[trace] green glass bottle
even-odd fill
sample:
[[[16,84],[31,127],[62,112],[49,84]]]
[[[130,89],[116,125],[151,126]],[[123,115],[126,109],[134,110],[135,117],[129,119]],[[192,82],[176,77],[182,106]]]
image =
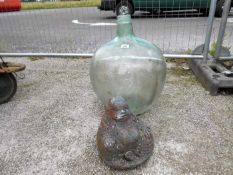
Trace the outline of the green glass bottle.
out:
[[[131,19],[132,18],[128,15],[117,16],[117,36],[111,41],[105,44],[97,50],[91,62],[90,71],[90,78],[95,92],[104,105],[107,105],[110,98],[116,96],[123,96],[127,101],[131,111],[137,114],[141,114],[151,108],[151,107],[158,98],[163,88],[166,75],[166,64],[160,49],[153,44],[143,39],[139,38],[134,35]]]

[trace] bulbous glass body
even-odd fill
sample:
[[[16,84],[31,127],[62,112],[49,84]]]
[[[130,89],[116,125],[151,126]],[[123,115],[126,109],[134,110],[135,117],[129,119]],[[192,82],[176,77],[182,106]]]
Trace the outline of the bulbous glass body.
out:
[[[127,101],[131,111],[137,114],[140,114],[148,110],[158,98],[163,88],[166,74],[166,63],[160,49],[153,44],[134,35],[132,27],[131,17],[127,15],[117,17],[117,36],[111,41],[107,43],[97,50],[91,62],[90,73],[90,78],[95,92],[104,105],[107,106],[109,98],[116,96],[123,96]]]

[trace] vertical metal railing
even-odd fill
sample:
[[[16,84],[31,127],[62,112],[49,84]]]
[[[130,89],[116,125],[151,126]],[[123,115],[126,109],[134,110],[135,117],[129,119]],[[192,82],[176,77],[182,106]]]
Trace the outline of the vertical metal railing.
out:
[[[206,63],[207,62],[209,49],[211,38],[212,31],[214,19],[216,8],[217,0],[211,0],[210,10],[208,19],[208,23],[206,35],[204,47],[203,54],[203,63]]]
[[[223,8],[222,18],[221,21],[218,35],[217,42],[215,57],[217,59],[219,59],[220,55],[221,57],[221,53],[223,42],[224,36],[226,28],[227,20],[229,13],[229,12],[231,5],[231,0],[226,0]]]

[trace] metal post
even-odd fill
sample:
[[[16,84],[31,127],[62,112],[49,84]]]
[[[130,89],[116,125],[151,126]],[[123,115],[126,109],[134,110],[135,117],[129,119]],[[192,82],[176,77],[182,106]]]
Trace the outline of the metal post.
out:
[[[221,56],[217,59],[220,61],[226,61],[231,60],[232,61],[233,60],[233,56],[225,57],[226,56],[222,57]]]
[[[217,0],[211,0],[210,9],[208,20],[208,24],[206,34],[204,49],[203,54],[203,63],[207,63],[209,48],[212,31],[214,18],[216,8]]]
[[[224,36],[227,22],[228,14],[229,14],[229,10],[231,6],[231,0],[226,0],[224,6],[223,10],[222,17],[219,30],[217,41],[217,44],[215,56],[216,59],[219,59],[221,52]]]

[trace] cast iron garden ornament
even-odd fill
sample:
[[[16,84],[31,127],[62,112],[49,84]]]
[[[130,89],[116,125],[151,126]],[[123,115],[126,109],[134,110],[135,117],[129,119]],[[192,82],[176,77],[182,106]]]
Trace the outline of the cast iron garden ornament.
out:
[[[97,134],[97,144],[100,158],[102,159],[104,163],[114,169],[122,170],[134,168],[146,161],[153,153],[154,143],[152,134],[150,128],[146,127],[130,110],[126,101],[123,97],[119,96],[110,99],[105,114],[102,118]]]

